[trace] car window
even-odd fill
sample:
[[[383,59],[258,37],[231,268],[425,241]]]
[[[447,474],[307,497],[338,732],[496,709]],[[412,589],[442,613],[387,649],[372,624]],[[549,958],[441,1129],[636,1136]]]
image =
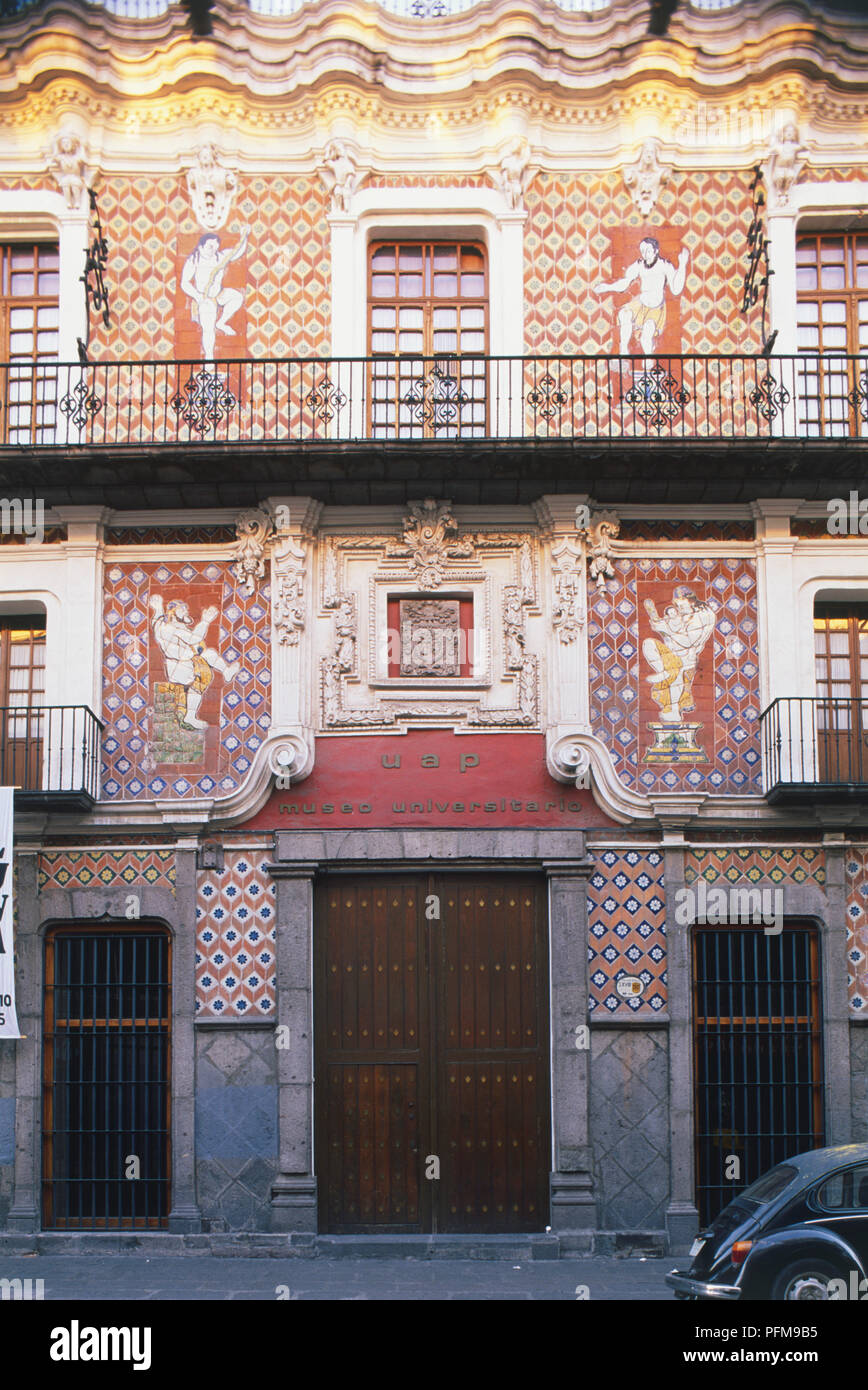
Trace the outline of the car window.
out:
[[[827,1179],[817,1191],[817,1204],[823,1209],[829,1211],[860,1210],[868,1211],[868,1163],[854,1168],[841,1170]]]
[[[798,1169],[788,1164],[782,1164],[771,1170],[758,1179],[737,1198],[738,1202],[748,1202],[758,1205],[765,1204],[773,1200],[783,1192],[797,1174]]]

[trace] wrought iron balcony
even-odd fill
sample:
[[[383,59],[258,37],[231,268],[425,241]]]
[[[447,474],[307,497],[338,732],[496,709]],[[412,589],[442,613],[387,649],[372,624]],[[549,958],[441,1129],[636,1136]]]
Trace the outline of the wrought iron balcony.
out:
[[[0,785],[16,787],[15,807],[25,810],[71,809],[88,810],[95,804],[99,791],[102,721],[86,706],[62,706],[40,707],[13,706],[0,708]]]
[[[368,357],[202,361],[101,361],[90,364],[0,363],[0,447],[7,449],[122,448],[126,446],[348,443],[361,441],[470,440],[630,442],[868,440],[868,357],[685,356]]]
[[[868,701],[854,698],[826,699],[792,697],[775,699],[760,716],[765,796],[769,803],[868,800]]]

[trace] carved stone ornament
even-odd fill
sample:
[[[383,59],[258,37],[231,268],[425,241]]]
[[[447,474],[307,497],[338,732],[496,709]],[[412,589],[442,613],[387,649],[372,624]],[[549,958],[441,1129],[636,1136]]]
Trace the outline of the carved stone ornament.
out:
[[[236,521],[236,534],[238,538],[235,562],[231,568],[245,594],[251,598],[255,592],[257,585],[265,576],[265,545],[272,531],[272,519],[267,512],[260,509],[252,509],[241,512]]]
[[[275,552],[275,589],[273,609],[273,625],[280,644],[297,645],[305,621],[304,606],[305,550],[284,537],[280,544],[280,553]]]
[[[54,178],[68,208],[73,211],[84,210],[86,191],[90,178],[87,166],[87,151],[78,136],[68,131],[62,131],[54,138],[47,157],[47,167]]]
[[[278,780],[278,785],[287,786],[308,776],[313,766],[314,759],[313,740],[308,736],[307,738],[300,732],[284,732],[267,748],[268,766],[270,771]]]
[[[431,676],[445,678],[460,677],[460,608],[457,600],[432,599],[428,600],[412,599],[399,601],[400,649],[400,675],[411,677]]]
[[[231,208],[233,196],[237,187],[237,172],[223,165],[213,144],[205,143],[196,152],[196,162],[187,170],[186,179],[194,214],[200,226],[206,231],[216,231],[225,224]]]
[[[800,145],[798,129],[794,123],[788,123],[779,131],[763,166],[768,209],[772,211],[788,207],[790,194],[806,165],[807,151]]]
[[[620,524],[615,512],[608,512],[592,515],[588,526],[581,531],[590,549],[589,566],[590,577],[595,581],[597,589],[604,587],[606,578],[614,578],[615,572],[611,563],[611,541],[619,534]]]
[[[526,138],[519,136],[512,139],[501,151],[498,170],[492,174],[493,181],[503,194],[511,210],[516,211],[524,211],[524,196],[530,176],[530,147]]]
[[[449,503],[428,500],[413,504],[404,521],[404,543],[387,536],[350,535],[325,538],[321,554],[322,607],[334,614],[333,640],[320,665],[322,729],[399,728],[412,722],[462,719],[469,726],[492,728],[526,728],[540,725],[539,658],[526,650],[526,611],[539,609],[533,539],[525,533],[484,531],[458,541]],[[359,678],[361,670],[377,671],[384,635],[378,605],[383,586],[422,587],[427,576],[430,590],[447,577],[450,584],[478,586],[479,606],[474,606],[474,630],[486,635],[485,650],[493,624],[487,595],[490,582],[481,568],[445,568],[448,558],[476,556],[477,551],[506,551],[512,558],[513,582],[502,587],[503,638],[501,673],[513,687],[513,703],[506,706],[485,707],[480,684],[489,687],[487,655],[482,663],[484,680],[473,680],[477,688],[455,690],[455,699],[424,700],[417,689],[405,692],[392,689],[382,699]],[[398,623],[412,627],[409,655],[402,641],[402,676],[417,680],[462,682],[460,663],[453,664],[449,638],[460,638],[458,601],[407,594],[399,599]],[[362,557],[378,568],[368,577],[367,648],[365,663],[359,655],[359,596],[349,586],[345,562]],[[479,677],[479,656],[475,655],[473,677]],[[348,687],[354,687],[355,702],[348,700]]]
[[[404,538],[402,543],[390,543],[387,552],[390,558],[410,557],[414,571],[414,576],[422,589],[438,588],[444,578],[446,560],[471,557],[475,551],[472,539],[458,541],[458,526],[451,514],[451,501],[438,502],[429,498],[421,502],[411,502],[409,514],[403,518]]]
[[[547,762],[550,773],[558,780],[572,782],[577,789],[587,788],[591,762],[588,750],[571,736],[561,737],[548,752]]]
[[[358,627],[355,596],[349,595],[343,597],[340,601],[335,614],[334,631],[335,635],[333,656],[337,671],[341,674],[353,672],[355,668],[357,633]]]
[[[667,182],[672,171],[672,167],[660,163],[659,154],[661,142],[655,138],[649,138],[643,145],[637,163],[624,167],[623,174],[624,182],[633,199],[634,205],[642,216],[647,217],[654,209],[662,188]]]
[[[334,139],[329,142],[323,153],[322,163],[318,167],[319,176],[324,186],[331,196],[330,210],[332,214],[349,214],[350,200],[366,176],[366,171],[359,170],[342,140]]]
[[[504,591],[503,615],[505,650],[505,665],[508,670],[521,670],[524,660],[525,635],[524,628],[525,618],[521,591],[515,586],[505,586]]]
[[[580,557],[569,543],[565,542],[552,552],[552,573],[553,581],[552,614],[553,626],[561,642],[567,644],[574,642],[586,621],[582,595],[583,587]]]

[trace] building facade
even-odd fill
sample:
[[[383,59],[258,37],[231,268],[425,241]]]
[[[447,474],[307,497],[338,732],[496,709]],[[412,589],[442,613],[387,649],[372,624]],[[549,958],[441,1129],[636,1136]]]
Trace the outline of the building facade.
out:
[[[868,29],[858,16],[802,3],[680,4],[667,23],[642,2],[337,5],[218,0],[211,6],[58,3],[6,6],[0,67],[0,392],[2,775],[14,787],[16,1038],[0,1038],[0,1225],[10,1232],[554,1233],[566,1249],[605,1249],[639,1237],[679,1252],[730,1195],[790,1152],[868,1137],[868,509],[863,499],[868,418]]]

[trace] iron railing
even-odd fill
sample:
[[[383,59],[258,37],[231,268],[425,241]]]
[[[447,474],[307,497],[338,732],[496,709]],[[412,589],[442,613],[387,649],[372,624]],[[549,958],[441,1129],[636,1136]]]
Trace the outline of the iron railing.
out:
[[[16,787],[16,799],[21,805],[39,804],[53,800],[68,801],[84,806],[94,805],[98,797],[100,776],[100,744],[103,722],[86,706],[57,706],[35,707],[15,706],[0,708],[0,785]]]
[[[868,357],[817,357],[804,354],[790,357],[722,356],[540,356],[382,357],[179,361],[101,361],[90,364],[0,363],[0,446],[45,448],[337,441],[494,438],[521,440],[715,440],[868,438]]]
[[[789,697],[775,699],[760,715],[765,793],[773,795],[789,789],[816,793],[819,789],[868,789],[868,701],[854,698],[827,698]]]

